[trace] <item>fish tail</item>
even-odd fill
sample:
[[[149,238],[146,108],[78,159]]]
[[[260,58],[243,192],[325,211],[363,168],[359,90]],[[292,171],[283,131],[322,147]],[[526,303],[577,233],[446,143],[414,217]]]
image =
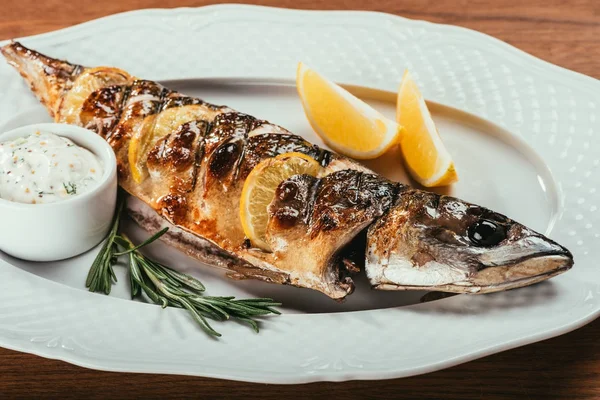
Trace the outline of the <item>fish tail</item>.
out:
[[[60,60],[48,57],[36,51],[26,48],[18,42],[13,42],[0,48],[0,51],[7,60],[9,64],[16,68],[24,79],[26,80],[37,97],[45,106],[52,117],[55,117],[65,93],[70,89],[75,79],[84,69],[82,66],[73,64]]]

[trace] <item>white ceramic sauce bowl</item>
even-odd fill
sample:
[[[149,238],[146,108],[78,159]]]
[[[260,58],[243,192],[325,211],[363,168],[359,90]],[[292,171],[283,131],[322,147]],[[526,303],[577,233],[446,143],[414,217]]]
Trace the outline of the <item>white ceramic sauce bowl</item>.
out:
[[[0,142],[12,140],[33,134],[37,131],[48,132],[71,139],[74,143],[89,150],[101,160],[104,171],[98,185],[89,191],[65,200],[42,204],[26,204],[0,199],[0,250],[14,257],[34,261],[52,261],[73,257],[90,249],[99,243],[106,235],[110,227],[116,204],[117,188],[116,159],[113,151],[109,144],[92,131],[72,125],[53,123],[43,123],[20,127],[4,133],[0,133]]]

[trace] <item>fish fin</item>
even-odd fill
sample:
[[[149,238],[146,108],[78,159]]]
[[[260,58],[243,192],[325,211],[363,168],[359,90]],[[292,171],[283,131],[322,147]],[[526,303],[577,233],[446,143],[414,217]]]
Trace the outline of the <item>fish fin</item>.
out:
[[[21,75],[28,83],[31,89],[37,97],[45,106],[52,117],[56,117],[55,116],[65,93],[70,89],[75,79],[84,69],[82,66],[71,64],[65,61],[60,60],[48,57],[36,51],[26,48],[18,42],[12,42],[0,48],[0,52],[4,55],[8,63],[17,69]]]

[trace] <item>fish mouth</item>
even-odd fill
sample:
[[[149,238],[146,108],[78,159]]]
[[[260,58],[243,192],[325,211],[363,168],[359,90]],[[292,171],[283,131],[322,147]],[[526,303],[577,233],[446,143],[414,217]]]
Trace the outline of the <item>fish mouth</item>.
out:
[[[407,285],[389,282],[373,285],[373,288],[381,290],[429,290],[456,293],[485,294],[523,287],[538,283],[568,271],[574,264],[572,254],[565,249],[565,251],[551,254],[541,254],[525,257],[517,261],[513,260],[509,265],[491,266],[473,273],[464,280],[440,285]]]
[[[568,259],[572,265],[573,261],[573,257],[569,250],[555,242],[547,238],[539,236],[530,236],[515,242],[509,245],[503,246],[487,251],[479,256],[478,260],[480,264],[479,269],[482,270],[491,267],[515,266],[534,259],[540,261],[547,257],[559,256]]]
[[[562,273],[570,269],[574,262],[573,257],[569,250],[555,242],[540,235],[531,235],[504,246],[486,252],[479,257],[479,266],[476,272],[470,275],[463,283],[477,289],[477,293],[487,293],[521,287],[542,281]]]
[[[487,293],[511,289],[530,285],[550,278],[565,272],[573,267],[574,262],[572,255],[567,250],[559,252],[552,252],[525,257],[512,261],[508,264],[487,267],[478,271],[465,282],[455,283],[459,286],[464,285],[468,292]]]
[[[530,236],[514,243],[510,246],[500,248],[483,254],[479,259],[480,265],[477,271],[469,277],[465,283],[473,288],[477,288],[477,293],[486,293],[522,287],[545,280],[560,274],[570,269],[574,263],[573,257],[569,250],[547,238],[539,236]]]
[[[480,271],[490,268],[503,267],[518,268],[529,263],[536,265],[542,270],[546,270],[545,265],[548,265],[550,269],[556,263],[563,265],[557,269],[565,267],[566,269],[570,269],[574,263],[572,254],[566,249],[562,248],[559,250],[552,250],[535,254],[536,255],[526,255],[503,262],[494,262],[487,264],[481,263],[478,269]]]

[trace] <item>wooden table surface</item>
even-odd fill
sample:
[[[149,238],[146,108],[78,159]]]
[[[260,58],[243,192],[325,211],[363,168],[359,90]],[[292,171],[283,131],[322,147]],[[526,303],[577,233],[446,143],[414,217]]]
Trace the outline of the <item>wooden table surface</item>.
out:
[[[0,398],[128,398],[206,397],[284,398],[295,395],[304,398],[405,398],[469,399],[516,398],[537,399],[560,398],[570,399],[600,398],[600,319],[579,330],[560,337],[488,357],[442,371],[416,377],[394,380],[365,382],[361,381],[285,386],[250,384],[219,380],[177,376],[112,373],[88,370],[59,361],[44,359],[36,356],[0,349]],[[406,1],[382,0],[369,2],[357,0],[265,0],[254,3],[264,5],[308,9],[356,9],[388,12],[411,18],[458,25],[481,31],[494,36],[538,57],[572,70],[600,79],[600,0],[438,0]],[[133,9],[206,5],[212,2],[199,0],[124,0],[120,1],[9,0],[0,6],[0,40],[50,31],[107,15]]]

